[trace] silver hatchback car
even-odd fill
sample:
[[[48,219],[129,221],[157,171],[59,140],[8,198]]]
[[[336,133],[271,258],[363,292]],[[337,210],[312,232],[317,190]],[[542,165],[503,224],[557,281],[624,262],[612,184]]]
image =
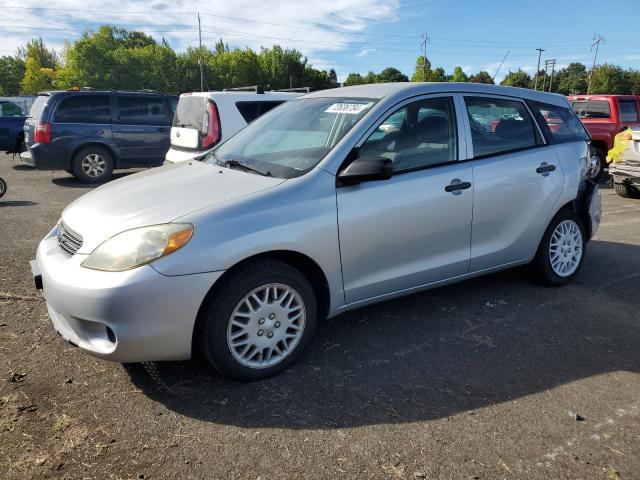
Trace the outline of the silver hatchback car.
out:
[[[309,342],[317,320],[376,302],[515,266],[532,263],[540,278],[549,285],[563,285],[576,275],[585,258],[585,245],[600,224],[600,194],[588,177],[589,137],[564,96],[521,89],[466,83],[398,83],[349,87],[312,93],[274,108],[214,150],[208,161],[176,164],[132,175],[95,189],[66,207],[60,221],[41,242],[32,266],[37,286],[41,286],[55,328],[63,338],[94,356],[122,362],[189,359],[196,348],[226,377],[252,381],[277,373],[293,363]]]

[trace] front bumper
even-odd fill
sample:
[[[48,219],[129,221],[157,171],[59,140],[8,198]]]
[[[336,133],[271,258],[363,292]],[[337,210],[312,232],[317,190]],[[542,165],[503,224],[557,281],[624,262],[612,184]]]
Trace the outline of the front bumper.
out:
[[[35,279],[40,274],[45,299],[50,317],[56,330],[63,338],[94,356],[120,362],[132,362],[188,359],[191,355],[192,336],[197,313],[208,291],[223,272],[213,272],[190,275],[174,276],[162,275],[149,265],[122,272],[104,272],[89,269],[79,266],[86,256],[78,254],[70,256],[58,247],[55,228],[40,244],[37,252],[36,265],[32,266]]]

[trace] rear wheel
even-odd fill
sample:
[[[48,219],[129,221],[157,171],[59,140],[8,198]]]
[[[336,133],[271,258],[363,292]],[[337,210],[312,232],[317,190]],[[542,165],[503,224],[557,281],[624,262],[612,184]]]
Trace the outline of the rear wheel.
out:
[[[553,218],[544,235],[533,263],[539,278],[544,284],[555,286],[567,284],[579,271],[583,263],[586,243],[586,237],[584,227],[580,218],[571,210],[563,209]]]
[[[636,199],[640,198],[640,191],[634,186],[626,182],[620,183],[614,183],[614,188],[617,194],[622,197],[627,198],[632,198]]]
[[[114,162],[110,153],[104,148],[97,146],[90,146],[79,151],[74,157],[72,163],[72,171],[74,176],[84,183],[98,183],[110,180],[114,166]]]
[[[5,180],[1,178],[0,179],[0,198],[4,196],[7,190],[7,184]]]
[[[198,333],[200,346],[205,358],[225,377],[243,381],[251,381],[265,378],[280,372],[295,362],[310,341],[316,323],[317,307],[314,291],[305,276],[290,265],[274,260],[261,260],[233,273],[227,278],[206,307]]]
[[[598,148],[594,148],[594,152],[595,154],[592,158],[592,166],[589,172],[590,179],[597,183],[602,176],[604,169],[606,156],[604,152]]]

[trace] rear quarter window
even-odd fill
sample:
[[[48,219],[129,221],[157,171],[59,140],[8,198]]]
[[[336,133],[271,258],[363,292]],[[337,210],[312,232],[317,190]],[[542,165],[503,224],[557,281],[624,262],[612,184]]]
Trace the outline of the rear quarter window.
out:
[[[47,102],[50,97],[49,95],[38,95],[36,98],[29,111],[29,116],[33,118],[38,122]]]
[[[96,123],[101,124],[110,123],[111,117],[109,99],[109,95],[95,95],[73,94],[62,99],[57,108],[55,114],[55,121],[61,123]]]
[[[246,122],[250,123],[273,108],[284,102],[280,100],[281,101],[240,101],[235,103],[236,107]]]
[[[638,113],[637,102],[634,100],[619,100],[620,120],[623,122],[638,122]]]
[[[576,141],[590,141],[590,136],[572,109],[549,104],[532,101],[527,102],[547,140],[550,143],[562,143]]]
[[[156,125],[163,125],[167,124],[169,118],[166,104],[165,103],[163,97],[145,97],[144,96],[117,96],[118,114],[118,121],[121,123]]]

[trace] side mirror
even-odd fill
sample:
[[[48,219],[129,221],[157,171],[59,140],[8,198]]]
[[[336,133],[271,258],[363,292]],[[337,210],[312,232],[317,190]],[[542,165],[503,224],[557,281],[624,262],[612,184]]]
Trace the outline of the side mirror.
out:
[[[353,161],[339,171],[337,178],[340,185],[353,185],[365,181],[382,180],[386,180],[392,177],[393,173],[393,164],[390,159],[383,157],[356,157]]]

